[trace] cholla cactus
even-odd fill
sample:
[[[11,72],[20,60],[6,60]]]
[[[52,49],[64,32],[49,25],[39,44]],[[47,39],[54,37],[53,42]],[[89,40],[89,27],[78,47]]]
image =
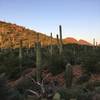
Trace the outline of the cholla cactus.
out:
[[[65,76],[66,88],[70,88],[72,84],[73,73],[72,72],[72,68],[71,64],[68,63],[66,66],[65,72]]]

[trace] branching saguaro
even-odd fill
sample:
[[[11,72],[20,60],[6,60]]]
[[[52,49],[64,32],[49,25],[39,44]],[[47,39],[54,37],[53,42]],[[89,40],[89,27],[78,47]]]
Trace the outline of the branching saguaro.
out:
[[[37,82],[40,82],[41,80],[41,44],[39,40],[39,33],[37,33],[37,37],[36,48],[36,65],[37,69],[36,76]]]

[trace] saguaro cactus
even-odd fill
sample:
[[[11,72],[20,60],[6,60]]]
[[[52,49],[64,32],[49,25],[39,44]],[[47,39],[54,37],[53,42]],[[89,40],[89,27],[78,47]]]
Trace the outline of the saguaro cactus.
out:
[[[19,63],[20,71],[22,71],[22,40],[20,40],[20,44],[19,51]]]
[[[52,40],[52,32],[50,38],[51,40],[50,49],[50,53],[52,57],[53,51]]]
[[[94,37],[93,40],[93,50],[95,50],[96,42]]]
[[[59,47],[59,38],[58,34],[56,35],[57,41],[58,49]]]
[[[93,38],[93,46],[95,46],[95,38]]]
[[[60,40],[61,44],[63,44],[62,39],[62,27],[63,26],[59,25],[59,29],[60,35]]]
[[[37,69],[36,74],[37,82],[40,82],[41,80],[41,44],[39,40],[39,33],[37,33],[37,37],[36,48],[36,67]]]
[[[65,72],[65,76],[66,88],[70,88],[72,84],[73,73],[72,72],[72,68],[71,64],[68,63],[66,66]]]
[[[28,56],[29,54],[29,50],[30,52],[30,54],[31,56],[31,51],[30,50],[31,46],[31,44],[30,40],[28,40],[26,48],[26,52]]]
[[[59,25],[59,29],[60,37],[60,44],[59,51],[61,55],[63,50],[63,46],[62,35],[62,27],[63,26]]]
[[[98,42],[96,42],[96,46],[98,46]]]
[[[54,97],[53,95],[53,100],[61,100],[61,95],[59,93],[55,93]]]

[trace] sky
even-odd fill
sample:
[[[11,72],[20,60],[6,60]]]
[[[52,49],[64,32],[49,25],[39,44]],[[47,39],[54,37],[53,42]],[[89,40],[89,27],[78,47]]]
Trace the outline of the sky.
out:
[[[89,41],[91,43],[94,37],[99,44],[100,42],[100,0],[0,0],[0,20],[8,22],[15,23],[19,25],[24,26],[27,28],[29,28],[35,30],[35,31],[44,33],[48,35],[52,32],[54,37],[57,35],[55,34],[59,34],[59,29],[58,31],[59,25],[62,25],[63,34],[63,38],[69,37],[73,37],[77,39],[84,39]]]

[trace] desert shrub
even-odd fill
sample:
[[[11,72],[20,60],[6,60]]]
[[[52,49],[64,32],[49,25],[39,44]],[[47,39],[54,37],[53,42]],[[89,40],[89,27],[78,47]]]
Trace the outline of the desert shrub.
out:
[[[15,49],[11,51],[8,49],[4,52],[4,51],[0,53],[0,73],[4,73],[2,72],[6,73],[6,74],[9,79],[15,79],[19,77],[20,77],[21,73],[19,65],[19,56],[18,58],[19,54],[18,51],[19,53],[18,49]],[[26,55],[25,51],[26,52],[27,51],[23,50],[24,54],[23,52],[23,57],[21,62],[22,64],[22,73],[23,71],[24,70],[28,68],[32,68],[31,67],[35,66],[35,56],[33,55],[34,56]]]
[[[55,54],[54,54],[48,58],[49,60],[49,67],[48,68],[51,73],[53,73],[53,75],[55,75],[61,73],[65,68],[66,63],[67,65],[67,61],[63,55]]]
[[[13,88],[12,88],[7,84],[7,80],[3,74],[1,74],[0,77],[0,98],[2,98],[2,100],[22,100],[21,96],[18,91]]]
[[[62,99],[67,100],[69,100],[70,96],[69,91],[67,94],[67,89],[63,88],[59,89],[58,91],[60,94]]]
[[[70,88],[62,88],[58,89],[58,91],[60,94],[62,99],[67,100],[71,99],[72,98],[77,98],[77,97],[80,93],[81,91],[82,93],[82,87],[72,87]]]
[[[70,50],[66,49],[64,50],[64,54],[63,54],[66,60],[72,65],[74,65],[76,62],[76,56],[73,51],[73,50],[68,49]]]
[[[99,73],[100,71],[100,56],[99,52],[91,52],[85,56],[84,57],[82,67],[83,65],[83,69],[84,68],[89,72],[95,73]]]

